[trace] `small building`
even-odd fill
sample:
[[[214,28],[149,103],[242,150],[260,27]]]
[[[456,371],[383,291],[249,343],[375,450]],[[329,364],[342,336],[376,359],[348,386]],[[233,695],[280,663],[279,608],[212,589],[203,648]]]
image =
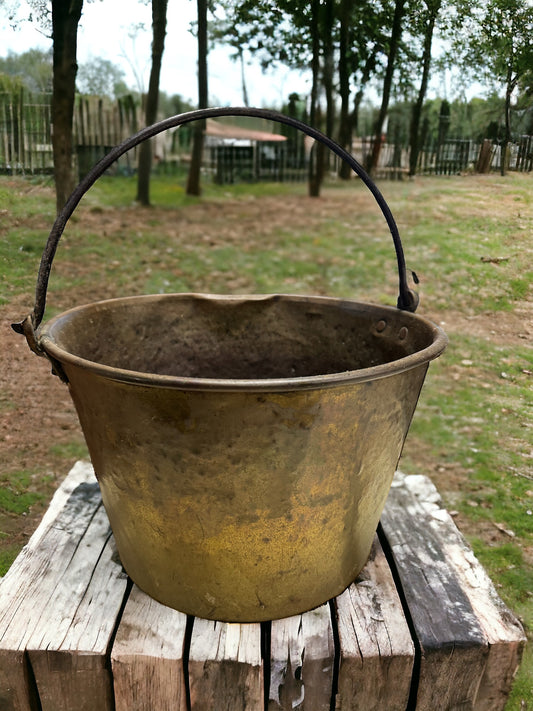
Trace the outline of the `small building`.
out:
[[[284,168],[286,160],[286,150],[287,138],[282,135],[228,124],[207,118],[205,137],[205,165],[212,171],[215,183],[228,184],[238,182],[255,182],[263,180],[284,181]]]

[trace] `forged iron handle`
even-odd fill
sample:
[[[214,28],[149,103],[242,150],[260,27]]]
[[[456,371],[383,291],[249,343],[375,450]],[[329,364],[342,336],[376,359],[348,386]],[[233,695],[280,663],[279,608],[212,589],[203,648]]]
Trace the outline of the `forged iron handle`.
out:
[[[266,109],[243,107],[225,107],[196,110],[170,117],[143,129],[114,148],[95,164],[74,190],[58,215],[51,230],[42,256],[37,280],[34,311],[19,323],[11,324],[14,330],[25,335],[32,350],[40,352],[36,332],[44,316],[49,278],[53,261],[59,241],[68,220],[84,195],[102,174],[122,155],[142,142],[170,128],[174,128],[194,121],[210,118],[230,116],[239,116],[259,118],[275,121],[295,128],[327,146],[334,153],[349,164],[354,171],[363,181],[373,195],[388,225],[395,247],[398,270],[399,284],[398,309],[414,312],[418,305],[418,294],[408,288],[404,254],[398,228],[387,203],[374,182],[358,161],[337,143],[318,130],[298,120],[280,113]]]

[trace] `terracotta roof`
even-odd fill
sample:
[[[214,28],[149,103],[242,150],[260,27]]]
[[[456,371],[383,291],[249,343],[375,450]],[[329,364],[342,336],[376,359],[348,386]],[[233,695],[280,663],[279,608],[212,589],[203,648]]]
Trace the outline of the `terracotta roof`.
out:
[[[285,136],[268,132],[249,129],[227,124],[223,124],[211,119],[207,119],[206,124],[206,135],[229,139],[243,140],[280,142],[288,140]]]

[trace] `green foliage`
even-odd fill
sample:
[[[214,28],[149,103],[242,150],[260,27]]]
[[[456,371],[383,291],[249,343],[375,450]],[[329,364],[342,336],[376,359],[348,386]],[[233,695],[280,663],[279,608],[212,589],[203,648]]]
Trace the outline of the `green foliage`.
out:
[[[79,65],[76,80],[77,91],[82,94],[86,94],[115,99],[128,93],[128,89],[124,81],[125,74],[123,70],[109,60],[98,57],[93,57],[92,59]]]
[[[486,138],[496,141],[502,139],[504,133],[505,117],[505,100],[494,92],[485,97],[474,97],[468,100],[460,98],[447,102],[449,109],[449,122],[447,132],[448,138],[471,140],[480,143]],[[409,128],[411,116],[411,103],[403,101],[397,101],[390,105],[388,135],[407,147],[409,143]],[[425,145],[435,144],[439,135],[439,121],[443,100],[439,98],[432,98],[424,103],[422,115],[425,122]],[[529,98],[525,102],[511,106],[513,131],[515,136],[528,134],[530,127],[529,123],[533,120],[533,110],[529,110]],[[368,135],[371,131],[374,110],[370,107],[360,113],[359,135]]]
[[[502,174],[505,172],[505,158],[506,144],[511,138],[511,107],[514,92],[523,80],[530,75],[533,64],[533,44],[531,40],[533,33],[533,7],[528,0],[489,0],[486,4],[474,6],[474,11],[465,14],[463,32],[458,32],[454,41],[454,47],[466,76],[478,76],[482,71],[486,84],[504,88],[505,104],[504,116]]]
[[[19,76],[11,76],[7,74],[3,73],[0,76],[0,93],[10,94],[15,96],[20,95],[20,92],[23,88],[23,82]]]
[[[159,97],[159,111],[162,116],[170,116],[175,115],[195,109],[197,107],[186,100],[179,94],[168,95],[164,92],[160,92]],[[189,132],[184,129],[190,128],[186,126],[182,126],[178,132],[178,139],[182,140],[180,134]]]
[[[0,74],[11,78],[14,82],[22,84],[27,90],[37,93],[51,93],[52,89],[52,52],[38,49],[31,49],[19,54],[9,51],[6,57],[0,57]]]
[[[271,0],[259,3],[248,0],[238,3],[230,1],[218,3],[218,14],[211,30],[214,39],[235,48],[235,58],[239,56],[242,47],[256,55],[265,69],[274,61],[301,68],[309,66],[311,45],[309,33],[311,5],[291,2],[278,3]]]
[[[319,14],[317,23],[313,23],[313,3],[304,4],[290,0],[279,3],[272,0],[259,3],[249,0],[242,2],[226,1],[219,3],[211,31],[214,40],[235,48],[235,58],[241,57],[241,50],[246,49],[259,59],[264,69],[269,68],[274,61],[298,69],[309,68],[312,60],[313,26],[318,31],[320,44],[324,47],[330,42],[338,43],[342,13],[348,13],[348,32],[345,56],[339,58],[340,62],[345,61],[354,82],[359,86],[366,84],[370,77],[380,71],[379,57],[386,51],[390,28],[390,19],[394,6],[389,0],[381,3],[363,3],[347,2],[333,3],[334,22],[332,34],[328,17],[328,2],[321,2],[317,4]]]
[[[473,33],[470,38],[470,45],[468,55],[470,60],[483,67],[498,80],[514,89],[522,76],[531,69],[533,62],[533,46],[531,39],[533,32],[533,8],[527,0],[490,0],[485,6],[485,13],[480,22],[472,26]]]

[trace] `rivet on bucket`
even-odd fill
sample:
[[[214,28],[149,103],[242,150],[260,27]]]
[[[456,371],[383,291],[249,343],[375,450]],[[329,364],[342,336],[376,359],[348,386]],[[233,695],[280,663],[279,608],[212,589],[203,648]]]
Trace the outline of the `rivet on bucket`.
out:
[[[381,193],[356,160],[325,135],[292,118],[262,109],[225,108],[202,110],[176,116],[142,130],[105,156],[78,186],[56,220],[43,253],[33,313],[13,328],[25,335],[32,350],[47,357],[68,386],[81,423],[123,565],[133,580],[152,597],[189,615],[241,622],[276,619],[309,610],[341,592],[364,566],[430,361],[442,352],[448,340],[440,328],[414,313],[419,299],[408,287],[402,246],[394,219]],[[327,146],[350,165],[372,192],[388,224],[396,251],[399,285],[397,308],[326,297],[282,295],[230,296],[174,294],[119,298],[72,308],[42,326],[50,268],[61,234],[82,196],[117,158],[134,146],[164,130],[204,118],[230,115],[266,118],[295,127]]]

